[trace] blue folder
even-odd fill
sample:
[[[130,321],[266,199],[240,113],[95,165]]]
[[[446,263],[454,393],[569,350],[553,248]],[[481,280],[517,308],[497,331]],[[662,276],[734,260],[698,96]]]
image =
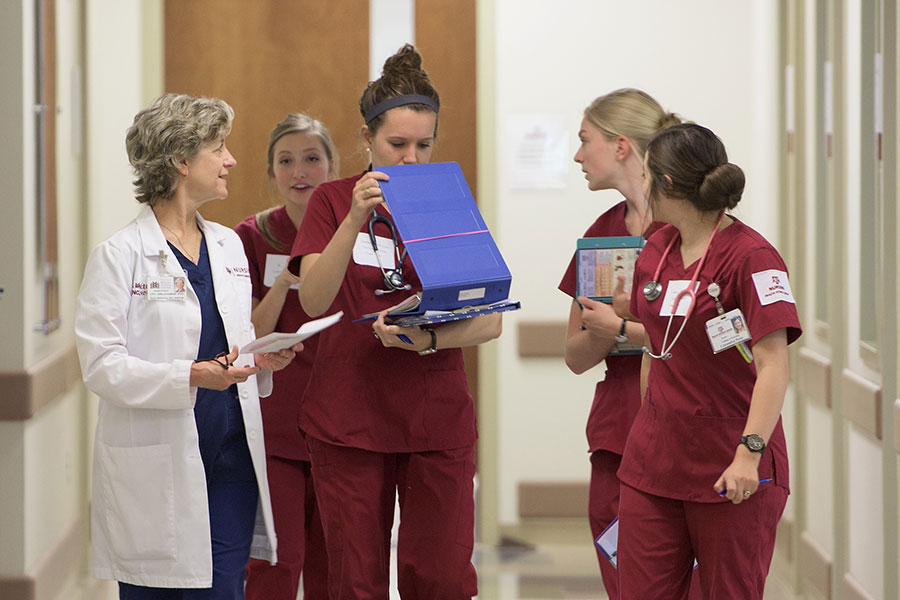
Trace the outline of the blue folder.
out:
[[[423,286],[420,304],[416,310],[402,315],[422,314],[428,311],[450,311],[466,307],[492,305],[508,299],[511,281],[511,274],[482,218],[459,165],[454,162],[391,166],[374,168],[388,174],[391,180],[379,182],[390,214]],[[518,303],[503,303],[503,310],[512,310],[519,307]]]

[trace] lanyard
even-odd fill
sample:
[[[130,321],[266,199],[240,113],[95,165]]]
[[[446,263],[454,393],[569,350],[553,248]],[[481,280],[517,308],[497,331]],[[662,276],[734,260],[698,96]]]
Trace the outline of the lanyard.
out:
[[[676,295],[673,304],[659,354],[653,354],[651,350],[645,346],[641,350],[653,359],[668,360],[672,357],[671,351],[683,331],[690,316],[696,304],[697,293],[695,288],[711,244],[726,213],[722,211],[716,224],[708,239],[706,245],[688,286]],[[658,287],[661,292],[662,285],[657,281],[669,253],[680,233],[676,233],[668,244],[661,257],[655,272],[653,280],[644,285],[644,293],[650,303],[659,297],[659,292],[654,293]],[[668,344],[668,338],[674,316],[681,300],[684,295],[689,296],[690,301],[682,322],[672,341]],[[652,292],[648,294],[648,285]]]

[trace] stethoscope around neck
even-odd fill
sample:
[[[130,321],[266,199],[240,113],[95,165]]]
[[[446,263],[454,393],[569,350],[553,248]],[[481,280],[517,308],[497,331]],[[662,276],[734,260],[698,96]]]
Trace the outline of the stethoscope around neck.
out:
[[[368,222],[369,237],[377,263],[382,272],[383,279],[385,284],[385,289],[375,289],[375,295],[382,295],[401,290],[411,290],[411,285],[403,282],[402,264],[407,254],[406,248],[401,254],[399,247],[399,238],[393,222],[373,209],[372,216]],[[389,229],[394,248],[396,262],[395,268],[387,269],[382,264],[374,229],[377,223],[384,223]]]
[[[695,288],[711,244],[726,213],[722,211],[713,230],[710,235],[700,259],[688,285],[675,296],[668,322],[661,346],[659,354],[655,354],[646,346],[642,347],[643,352],[652,358],[665,361],[672,358],[671,351],[684,329],[689,318],[696,304],[697,293]],[[676,240],[680,237],[680,233],[676,231],[660,258],[652,279],[643,285],[642,292],[647,302],[653,302],[659,298],[662,293],[663,287],[659,280],[662,268]],[[674,317],[681,299],[685,295],[689,296],[690,301],[682,322],[672,341],[668,344],[668,339]]]

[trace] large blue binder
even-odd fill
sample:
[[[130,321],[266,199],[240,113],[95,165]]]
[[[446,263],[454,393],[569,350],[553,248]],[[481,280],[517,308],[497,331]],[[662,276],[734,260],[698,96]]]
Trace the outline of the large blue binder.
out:
[[[511,275],[479,211],[459,165],[454,162],[375,167],[389,175],[391,180],[379,182],[392,218],[423,286],[420,305],[415,312],[447,311],[469,306],[493,304],[508,298],[511,281]]]

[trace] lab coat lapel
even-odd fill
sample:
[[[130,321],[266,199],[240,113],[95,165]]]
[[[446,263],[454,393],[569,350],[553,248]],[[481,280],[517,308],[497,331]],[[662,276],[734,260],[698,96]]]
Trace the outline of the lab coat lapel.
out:
[[[230,268],[226,263],[224,248],[224,232],[209,226],[203,218],[198,215],[198,223],[204,234],[206,243],[217,306],[224,325],[229,345],[229,353],[238,333],[233,330],[232,325],[233,321],[230,317],[232,311],[237,310],[238,306],[230,306],[233,294],[228,291],[232,289],[233,283]],[[223,306],[228,306],[227,312],[223,313]]]

